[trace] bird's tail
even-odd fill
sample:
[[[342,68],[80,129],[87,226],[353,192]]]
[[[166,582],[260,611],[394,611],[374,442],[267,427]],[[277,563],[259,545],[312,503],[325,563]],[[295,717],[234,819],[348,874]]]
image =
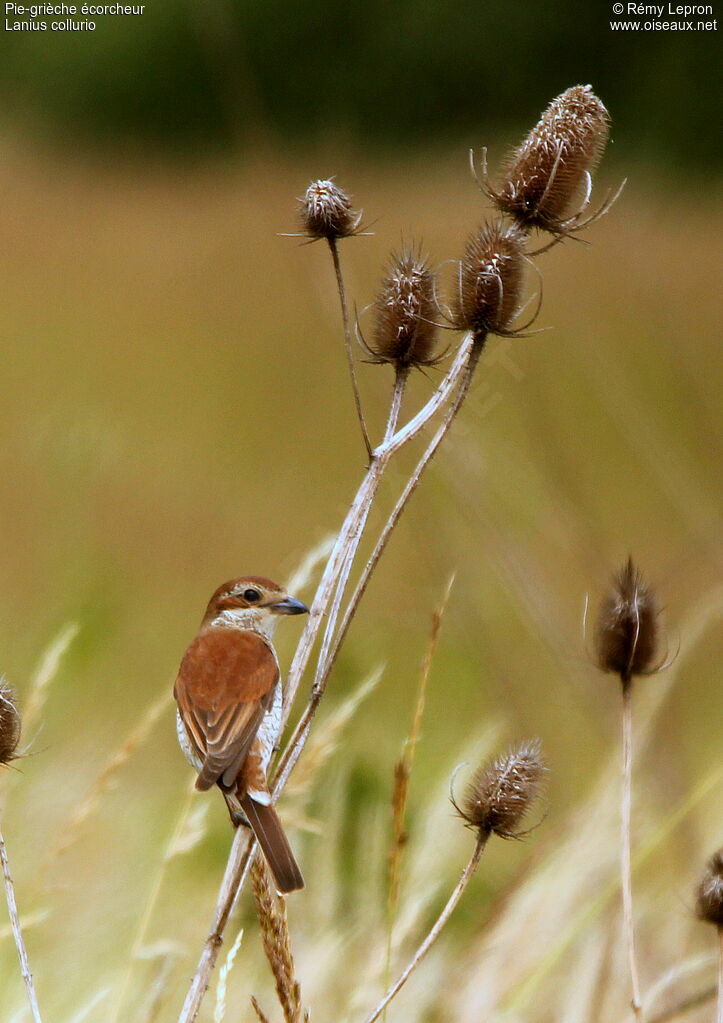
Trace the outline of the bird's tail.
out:
[[[280,821],[273,806],[256,802],[250,795],[246,794],[241,801],[241,806],[252,828],[273,876],[277,890],[283,895],[304,888],[304,880],[293,854]]]

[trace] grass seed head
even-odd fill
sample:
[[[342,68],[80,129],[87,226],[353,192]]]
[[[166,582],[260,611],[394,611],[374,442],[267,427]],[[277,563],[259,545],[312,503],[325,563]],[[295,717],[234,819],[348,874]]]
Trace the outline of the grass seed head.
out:
[[[555,233],[565,233],[565,220],[570,217],[573,203],[581,197],[588,179],[603,155],[609,132],[609,113],[588,84],[569,88],[550,103],[538,122],[509,160],[500,186],[489,193],[497,207],[527,229],[534,227]]]
[[[20,739],[21,723],[14,692],[4,679],[0,678],[0,764],[5,765],[16,758],[16,751]]]
[[[517,838],[521,836],[521,825],[540,790],[545,769],[539,741],[534,740],[522,744],[478,770],[469,786],[462,807],[457,809],[465,821],[484,835],[494,833],[503,838]]]
[[[654,595],[643,579],[631,557],[625,564],[613,581],[611,588],[601,604],[597,625],[597,654],[599,667],[604,671],[619,675],[625,689],[629,686],[633,676],[651,674],[657,670],[658,630],[659,610]]]
[[[300,201],[299,212],[304,232],[312,239],[326,239],[330,241],[351,236],[358,230],[361,215],[352,210],[350,197],[331,180],[318,180],[311,183]]]
[[[511,333],[510,326],[519,308],[525,272],[524,235],[518,228],[499,222],[485,224],[469,237],[464,255],[458,266],[458,284],[455,308],[453,314],[454,325],[461,330],[469,330],[481,341],[489,332],[504,335]]]
[[[711,924],[723,930],[723,848],[721,848],[709,860],[704,874],[697,890],[697,914],[700,919]]]
[[[369,347],[370,354],[379,362],[393,363],[399,368],[407,366],[427,366],[436,362],[434,353],[437,331],[434,321],[437,311],[435,297],[435,280],[433,272],[422,257],[411,250],[405,250],[401,253],[393,255],[374,304],[375,319],[373,340]]]

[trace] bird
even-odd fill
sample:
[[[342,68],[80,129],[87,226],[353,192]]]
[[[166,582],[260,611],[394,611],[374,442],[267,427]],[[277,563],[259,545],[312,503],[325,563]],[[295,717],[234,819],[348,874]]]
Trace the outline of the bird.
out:
[[[283,895],[304,887],[303,878],[271,799],[266,774],[281,727],[282,699],[279,665],[272,637],[280,616],[308,614],[308,607],[268,578],[259,576],[243,576],[220,585],[211,597],[198,632],[183,656],[173,690],[177,706],[177,735],[183,754],[197,773],[195,789],[206,792],[216,785],[224,795],[234,827],[250,825],[268,864],[278,892]]]

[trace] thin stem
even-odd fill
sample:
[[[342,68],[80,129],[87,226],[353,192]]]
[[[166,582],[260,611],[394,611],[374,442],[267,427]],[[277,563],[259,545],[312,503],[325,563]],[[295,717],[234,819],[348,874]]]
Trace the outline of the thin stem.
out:
[[[719,927],[718,932],[719,947],[718,964],[718,990],[717,1013],[717,1023],[723,1023],[723,927]]]
[[[378,485],[377,475],[386,468],[386,460],[380,470],[379,459],[390,448],[395,451],[401,446],[412,440],[426,425],[453,391],[466,371],[473,347],[473,336],[469,333],[462,341],[453,363],[437,390],[418,414],[408,423],[391,437],[388,443],[379,446],[346,516],[316,592],[305,627],[298,645],[286,679],[282,728],[286,725],[293,702],[306,669],[334,588],[342,560],[348,547],[354,543],[353,533],[357,517],[366,504],[373,501]]]
[[[212,972],[223,941],[223,934],[234,905],[236,898],[242,887],[253,859],[256,846],[251,829],[240,827],[236,832],[221,887],[211,930],[205,942],[201,957],[179,1016],[178,1023],[193,1023],[197,1017],[204,996],[208,988]]]
[[[330,669],[334,663],[373,572],[411,496],[418,485],[424,472],[432,460],[453,423],[467,396],[481,351],[481,346],[472,350],[462,383],[453,403],[448,410],[432,440],[423,454],[391,513],[361,575],[340,627],[330,660]]]
[[[346,564],[351,562],[360,542],[364,524],[392,454],[419,434],[464,378],[463,390],[466,395],[471,375],[470,365],[477,359],[472,335],[468,333],[463,340],[452,365],[435,393],[417,415],[401,430],[394,432],[402,398],[402,381],[396,380],[388,424],[389,439],[373,452],[371,462],[348,511],[318,586],[306,624],[290,667],[285,685],[281,729],[285,726],[331,601],[335,594]],[[212,926],[205,944],[177,1023],[193,1023],[197,1016],[216,961],[230,913],[244,883],[255,848],[253,837],[246,829],[239,829],[235,837],[218,897]],[[278,797],[305,743],[312,716],[324,691],[333,658],[320,656],[310,702],[302,719],[308,723],[300,731],[298,726],[288,744],[275,773],[272,795]],[[424,455],[428,461],[447,429],[435,437],[437,444]],[[406,493],[409,497],[419,479]],[[339,649],[335,643],[334,659]],[[395,509],[397,521],[401,512]],[[458,396],[455,406],[462,404]]]
[[[370,493],[370,497],[359,510],[353,536],[356,542],[349,545],[344,555],[331,606],[329,610],[320,653],[318,658],[314,684],[316,689],[323,675],[339,611],[358,546],[365,528],[374,495],[379,484],[390,455],[372,456],[376,468]],[[395,433],[408,375],[408,368],[402,368],[396,372],[394,387],[385,432],[385,441]]]
[[[42,1023],[28,957],[22,933],[13,884],[6,848],[2,832],[0,832],[0,858],[2,866],[8,908],[11,926],[21,966],[21,971],[27,994],[34,1023]]]
[[[395,766],[392,800],[392,840],[389,856],[387,910],[387,936],[384,984],[388,988],[391,978],[392,955],[395,925],[399,901],[402,863],[406,841],[405,821],[413,767],[426,705],[428,680],[437,646],[442,622],[454,580],[453,574],[448,581],[441,603],[433,612],[429,640],[420,671],[417,694],[410,730],[403,744],[401,755]],[[386,1009],[382,1018],[386,1020]]]
[[[374,451],[376,455],[397,450],[419,433],[439,409],[448,399],[463,376],[474,351],[481,352],[482,340],[475,339],[472,333],[467,333],[461,342],[449,371],[437,389],[419,412],[403,427]]]
[[[404,394],[409,375],[409,367],[400,367],[396,369],[389,415],[385,431],[384,444],[391,438],[396,430]]]
[[[407,483],[390,516],[364,569],[350,600],[330,654],[319,668],[310,700],[288,743],[276,770],[273,790],[275,797],[282,790],[306,743],[313,718],[324,691],[338,654],[371,576],[412,494],[451,426],[467,395],[482,348],[481,343],[471,349],[461,384],[453,402]]]
[[[642,1007],[635,944],[632,886],[631,853],[632,723],[632,692],[630,680],[623,680],[622,743],[623,760],[622,766],[621,819],[621,878],[623,906],[624,927],[627,945],[632,992],[631,1005],[636,1021],[642,1020]]]
[[[389,1004],[406,982],[411,974],[421,963],[436,941],[453,912],[477,867],[488,838],[488,834],[479,833],[473,853],[456,886],[443,909],[429,932],[396,982],[387,992],[370,1015],[366,1018],[365,1023],[374,1023],[382,1015]]]
[[[372,448],[363,412],[353,353],[350,325],[347,304],[345,287],[339,258],[337,238],[329,238],[328,242],[332,257],[336,278],[341,308],[345,348],[349,367],[356,409],[368,457],[372,458]]]

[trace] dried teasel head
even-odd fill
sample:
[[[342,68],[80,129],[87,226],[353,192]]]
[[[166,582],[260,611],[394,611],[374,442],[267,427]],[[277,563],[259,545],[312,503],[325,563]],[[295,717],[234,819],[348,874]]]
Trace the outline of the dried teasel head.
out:
[[[579,220],[580,211],[576,214],[571,212],[574,203],[583,199],[583,209],[589,198],[591,175],[603,155],[609,132],[609,113],[588,84],[569,88],[551,102],[536,125],[510,159],[497,189],[488,188],[488,193],[500,211],[515,219],[524,229],[536,228],[563,235],[584,226]]]
[[[457,329],[470,331],[482,342],[488,333],[513,336],[515,332],[510,326],[519,309],[525,273],[526,258],[523,247],[526,236],[517,228],[498,221],[484,225],[469,237],[463,258],[458,265],[457,293],[453,310],[453,324]]]
[[[455,805],[458,812],[467,823],[478,830],[481,837],[494,833],[503,838],[518,838],[522,836],[521,826],[524,819],[540,791],[545,770],[539,740],[534,740],[519,745],[490,763],[483,766],[478,770],[468,788],[462,806]]]
[[[313,240],[324,239],[331,241],[351,236],[358,231],[362,215],[353,210],[349,196],[330,179],[313,181],[308,187],[303,198],[299,200],[299,213],[304,233]]]
[[[14,692],[4,679],[0,678],[0,765],[5,765],[16,758],[16,752],[20,737],[21,723]]]
[[[375,321],[371,344],[365,345],[374,361],[392,363],[399,369],[414,366],[428,366],[436,363],[435,350],[437,335],[437,327],[434,321],[437,311],[434,273],[419,253],[407,249],[392,256],[380,289],[373,306]]]
[[[630,684],[633,676],[651,674],[658,670],[660,665],[657,659],[659,641],[658,626],[659,609],[653,593],[643,579],[631,557],[625,564],[615,578],[601,605],[598,618],[596,634],[598,666],[604,671],[619,674],[625,690]]]
[[[723,847],[709,859],[705,872],[697,889],[697,914],[700,919],[714,925],[723,931]]]

